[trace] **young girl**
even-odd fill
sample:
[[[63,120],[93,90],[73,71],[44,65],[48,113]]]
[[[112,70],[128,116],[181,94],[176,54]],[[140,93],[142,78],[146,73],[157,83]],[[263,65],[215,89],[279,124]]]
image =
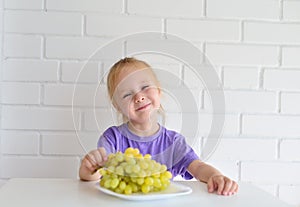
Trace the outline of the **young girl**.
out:
[[[119,151],[123,152],[129,147],[138,148],[142,154],[151,154],[153,159],[167,166],[169,171],[175,176],[180,175],[186,179],[196,178],[198,180],[207,183],[208,192],[216,192],[221,195],[232,195],[238,191],[238,186],[236,182],[223,175],[215,168],[201,161],[197,155],[193,150],[186,142],[184,137],[178,133],[167,129],[158,123],[158,115],[162,110],[160,103],[161,92],[159,82],[150,66],[145,62],[132,58],[124,58],[114,64],[109,73],[107,79],[107,84],[109,95],[113,105],[123,116],[124,123],[119,126],[113,126],[107,129],[100,138],[98,142],[98,149],[89,152],[83,159],[79,171],[79,175],[82,180],[99,180],[101,175],[98,173],[94,173],[98,168],[104,165],[107,160],[107,155],[111,153],[115,153]]]

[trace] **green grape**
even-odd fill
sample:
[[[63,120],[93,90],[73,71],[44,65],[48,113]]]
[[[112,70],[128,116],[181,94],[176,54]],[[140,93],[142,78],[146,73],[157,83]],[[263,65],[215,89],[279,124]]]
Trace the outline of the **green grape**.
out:
[[[148,169],[148,165],[149,166],[147,162],[143,161],[140,160],[139,162],[140,168],[146,170],[144,169]]]
[[[131,165],[127,165],[125,168],[125,172],[129,174],[131,174],[133,169],[133,166]]]
[[[153,186],[159,189],[162,185],[161,182],[162,181],[158,178],[154,178],[153,181]]]
[[[103,179],[101,179],[100,182],[100,186],[104,187],[105,180]]]
[[[124,175],[124,170],[122,166],[117,166],[115,169],[115,173],[118,175]]]
[[[132,172],[137,173],[135,174],[139,173],[140,169],[141,169],[139,165],[134,165],[132,168]]]
[[[167,166],[165,165],[161,165],[160,170],[160,172],[165,172],[167,170]]]
[[[145,184],[150,186],[153,185],[154,181],[154,179],[150,177],[145,178],[144,184],[145,182]]]
[[[132,187],[132,192],[134,193],[138,192],[139,189],[137,184],[133,183],[128,184]]]
[[[124,190],[126,187],[126,182],[122,181],[120,182],[119,183],[119,188],[120,190]]]
[[[138,177],[146,177],[146,172],[144,170],[140,170],[138,174]]]
[[[161,174],[160,179],[162,183],[167,183],[167,181],[169,181],[168,177],[167,177],[163,174]]]
[[[118,162],[122,162],[124,160],[124,156],[121,152],[117,152],[115,158]]]
[[[147,177],[151,176],[153,174],[151,170],[146,170],[148,171],[145,171]]]
[[[106,169],[110,172],[114,172],[115,170],[115,166],[111,166],[113,165],[110,166]]]
[[[136,179],[138,180],[136,181],[138,185],[142,185],[144,183],[144,179],[145,178],[141,177]]]
[[[137,177],[130,177],[132,183],[136,183],[137,181]]]
[[[171,183],[162,183],[161,190],[165,190],[170,184]]]
[[[118,165],[119,163],[117,159],[115,158],[111,160],[110,165],[110,166],[114,166],[114,167]]]
[[[119,179],[117,178],[113,178],[110,183],[110,187],[113,189],[115,189],[119,184]]]
[[[105,180],[104,185],[105,188],[110,188],[111,184],[111,180],[110,179],[106,179],[108,180]]]
[[[128,195],[132,194],[132,187],[129,185],[127,185],[124,190],[124,192],[127,196]]]
[[[157,192],[166,189],[170,184],[170,179],[172,178],[172,174],[168,171],[166,165],[161,164],[151,159],[151,155],[148,154],[143,156],[138,149],[129,148],[124,152],[126,153],[118,152],[115,154],[111,154],[108,156],[108,160],[105,166],[107,168],[103,168],[98,171],[101,175],[100,186],[111,190],[117,193],[128,195],[139,192],[146,193],[153,192]]]
[[[160,178],[160,176],[161,174],[157,172],[156,172],[152,174],[152,177],[155,178]]]
[[[125,158],[126,161],[128,165],[135,165],[136,163],[136,162],[135,158],[131,157],[127,157],[129,158]]]
[[[152,170],[154,168],[154,164],[152,160],[147,160],[148,168],[146,168]]]
[[[145,184],[143,184],[141,188],[141,191],[144,193],[149,193],[150,191],[150,186]]]
[[[164,171],[166,172],[161,173],[161,177],[164,177],[162,178],[168,180],[172,178],[172,173],[168,171]]]
[[[119,188],[116,188],[114,191],[117,193],[122,194],[123,192],[124,191]]]

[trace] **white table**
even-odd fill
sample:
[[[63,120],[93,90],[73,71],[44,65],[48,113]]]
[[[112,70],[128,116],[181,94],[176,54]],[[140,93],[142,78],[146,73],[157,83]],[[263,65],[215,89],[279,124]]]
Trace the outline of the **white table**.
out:
[[[38,207],[57,207],[62,206],[83,207],[95,207],[106,206],[113,207],[120,206],[124,207],[128,206],[133,207],[137,206],[150,207],[171,206],[169,207],[184,206],[193,206],[210,207],[214,206],[219,207],[254,207],[252,206],[261,207],[292,207],[265,192],[249,184],[243,183],[239,183],[240,188],[238,194],[231,196],[221,196],[208,193],[206,189],[206,184],[195,181],[182,181],[179,183],[192,187],[194,193],[190,194],[161,200],[145,201],[131,201],[125,200],[104,194],[96,188],[96,182],[83,182],[78,180],[64,179],[24,179],[10,179],[5,185],[0,188],[0,206],[4,207],[19,207],[23,206]]]

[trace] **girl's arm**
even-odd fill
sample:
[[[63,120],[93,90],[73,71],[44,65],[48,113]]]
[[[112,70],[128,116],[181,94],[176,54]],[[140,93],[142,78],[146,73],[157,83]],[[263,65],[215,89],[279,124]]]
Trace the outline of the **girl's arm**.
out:
[[[195,160],[189,165],[188,170],[197,180],[207,183],[207,187],[209,192],[211,193],[215,191],[216,190],[218,194],[223,195],[231,195],[237,192],[238,190],[238,186],[236,182],[225,176],[219,171],[213,167],[199,160]]]

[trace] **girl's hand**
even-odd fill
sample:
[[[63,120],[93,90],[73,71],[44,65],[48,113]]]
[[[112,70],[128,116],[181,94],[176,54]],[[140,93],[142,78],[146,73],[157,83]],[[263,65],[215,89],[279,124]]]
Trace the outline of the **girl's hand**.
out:
[[[238,192],[238,184],[234,181],[227,177],[222,175],[213,175],[208,179],[207,184],[208,192],[212,193],[213,192],[216,190],[219,195],[232,195]]]
[[[90,174],[92,174],[100,167],[104,165],[107,160],[106,152],[104,148],[102,147],[99,148],[91,151],[87,154],[85,156],[82,161],[81,166],[82,167],[88,170]]]

